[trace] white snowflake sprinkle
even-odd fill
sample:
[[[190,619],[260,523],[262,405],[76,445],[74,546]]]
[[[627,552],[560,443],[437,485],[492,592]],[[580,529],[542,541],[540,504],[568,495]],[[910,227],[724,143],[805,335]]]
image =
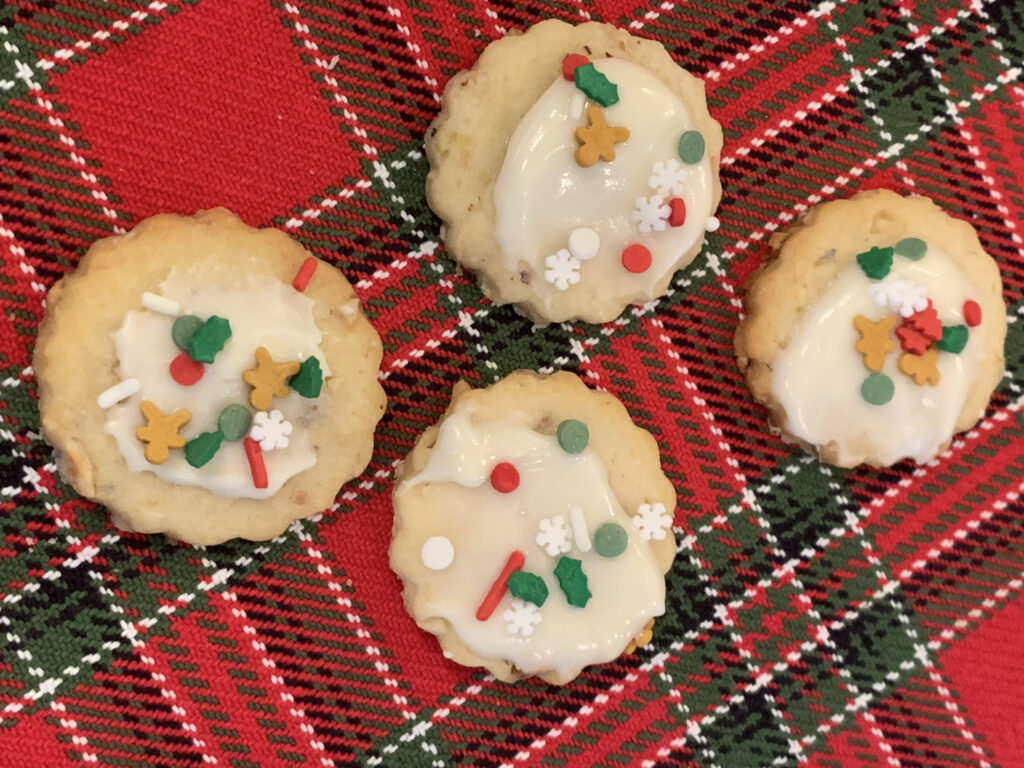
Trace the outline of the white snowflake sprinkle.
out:
[[[572,284],[578,283],[580,279],[579,271],[581,264],[567,249],[562,249],[546,258],[544,276],[546,281],[554,284],[557,289],[565,291]]]
[[[535,627],[541,623],[542,618],[537,606],[515,597],[510,603],[510,607],[502,613],[502,619],[506,622],[508,634],[524,637],[530,637],[533,633]]]
[[[652,231],[664,231],[667,226],[667,219],[672,211],[661,195],[654,195],[649,198],[640,197],[636,198],[636,209],[633,214],[633,219],[641,233],[648,233]]]
[[[665,162],[658,162],[654,164],[652,174],[648,180],[649,186],[656,191],[658,195],[663,197],[682,194],[687,176],[687,171],[676,159],[672,158]]]
[[[257,412],[253,418],[253,425],[248,436],[255,441],[259,442],[262,451],[287,448],[289,441],[288,435],[292,432],[292,424],[283,418],[283,414],[278,409],[269,412],[263,411]]]
[[[653,539],[658,540],[665,539],[666,531],[672,524],[672,519],[666,512],[665,506],[661,503],[649,504],[640,504],[636,515],[632,517],[633,526],[638,529],[644,539],[649,540]]]
[[[909,317],[915,313],[926,309],[928,304],[927,287],[923,285],[909,282],[889,275],[882,280],[869,285],[869,291],[876,304],[880,307],[886,307],[904,317]]]
[[[557,515],[549,519],[544,519],[539,522],[539,531],[536,537],[536,543],[545,549],[546,553],[551,556],[556,556],[561,553],[566,553],[570,551],[572,546],[571,533],[568,523],[563,515]]]

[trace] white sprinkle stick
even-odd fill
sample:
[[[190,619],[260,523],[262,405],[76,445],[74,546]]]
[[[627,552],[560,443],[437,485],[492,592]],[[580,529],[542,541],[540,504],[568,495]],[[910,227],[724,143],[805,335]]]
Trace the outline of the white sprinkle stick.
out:
[[[102,409],[107,409],[138,392],[141,386],[139,380],[132,378],[120,382],[101,393],[97,398],[97,404]]]
[[[584,516],[583,511],[580,507],[572,507],[569,512],[571,524],[577,548],[582,552],[589,552],[591,549],[591,541]]]
[[[148,309],[161,314],[172,316],[178,316],[181,311],[181,307],[178,302],[157,294],[150,292],[144,292],[142,295],[142,304]]]

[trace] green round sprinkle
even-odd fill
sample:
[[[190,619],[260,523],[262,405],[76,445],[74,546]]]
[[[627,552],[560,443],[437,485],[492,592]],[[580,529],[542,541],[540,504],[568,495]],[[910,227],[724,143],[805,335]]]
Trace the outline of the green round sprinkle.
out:
[[[574,419],[568,419],[561,422],[557,428],[557,437],[560,447],[566,452],[572,454],[579,454],[587,447],[589,440],[589,430],[585,423]]]
[[[184,450],[186,461],[195,468],[200,468],[210,461],[219,449],[223,440],[223,435],[217,431],[201,434],[186,443]]]
[[[912,237],[903,239],[896,243],[895,248],[895,253],[902,257],[916,262],[925,256],[927,249],[927,245],[925,241],[921,239]]]
[[[213,363],[216,355],[222,350],[225,343],[231,336],[230,322],[224,318],[214,315],[209,318],[192,335],[188,342],[188,351],[193,360],[205,363]]]
[[[857,255],[857,262],[868,277],[873,279],[880,280],[884,278],[889,272],[891,268],[893,259],[894,248],[890,247],[883,248],[873,247],[867,251]]]
[[[954,326],[944,326],[942,330],[942,338],[936,344],[937,348],[942,351],[957,354],[962,352],[968,340],[969,333],[968,328],[964,325],[956,325]]]
[[[203,321],[195,315],[184,315],[177,318],[172,327],[172,338],[177,347],[188,352],[188,344],[194,333],[203,325]]]
[[[623,527],[615,523],[605,523],[596,530],[593,537],[593,545],[598,554],[607,558],[614,558],[625,550],[628,539],[628,535]]]
[[[587,578],[582,569],[582,565],[580,560],[563,555],[553,571],[566,598],[568,603],[576,607],[584,607],[592,596],[588,586]]]
[[[587,63],[576,68],[574,75],[574,85],[589,98],[604,107],[612,106],[619,101],[618,90],[616,85],[608,80],[606,76],[595,68],[594,63]]]
[[[515,571],[510,575],[507,585],[513,596],[534,604],[539,607],[543,605],[548,596],[548,588],[543,579],[535,574],[523,571]]]
[[[701,133],[695,130],[690,130],[683,133],[679,141],[678,148],[678,154],[685,164],[698,164],[702,159],[705,152],[705,141]]]
[[[224,439],[230,442],[235,442],[242,439],[248,433],[252,418],[247,408],[238,404],[232,404],[225,407],[221,412],[218,418],[218,428]]]
[[[873,373],[866,378],[861,387],[861,393],[864,400],[873,405],[883,405],[887,403],[892,399],[894,392],[894,383],[890,377],[882,373]]]
[[[323,376],[319,361],[316,357],[311,356],[301,363],[300,370],[289,380],[289,386],[303,397],[310,398],[315,398],[319,396],[323,382]]]

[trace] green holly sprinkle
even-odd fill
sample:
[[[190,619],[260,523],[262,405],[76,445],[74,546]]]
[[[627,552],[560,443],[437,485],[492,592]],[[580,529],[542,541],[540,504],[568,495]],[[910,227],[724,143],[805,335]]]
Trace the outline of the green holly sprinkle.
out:
[[[223,436],[220,431],[201,434],[186,443],[184,450],[186,460],[192,467],[200,468],[210,461],[220,448],[223,440]]]
[[[955,354],[962,352],[965,347],[968,340],[969,333],[968,328],[964,325],[957,325],[953,326],[944,326],[942,330],[942,338],[936,344],[937,348],[942,351]]]
[[[923,258],[927,250],[927,245],[925,241],[921,239],[912,237],[903,239],[896,243],[895,248],[895,254],[912,261],[917,261]]]
[[[515,571],[510,576],[507,585],[513,596],[534,604],[541,608],[549,594],[547,586],[543,579],[535,574],[523,571]]]
[[[205,363],[213,363],[216,355],[222,350],[225,343],[231,336],[230,324],[227,319],[214,315],[205,321],[191,336],[188,342],[188,351],[193,360]]]
[[[683,162],[691,165],[699,163],[703,158],[705,151],[705,141],[701,133],[695,130],[690,130],[683,133],[678,144],[678,153]]]
[[[857,255],[857,260],[862,269],[868,277],[877,280],[883,279],[889,272],[892,266],[894,249],[891,247],[883,248],[873,247],[869,250]]]
[[[593,537],[593,546],[599,555],[608,558],[616,557],[625,550],[628,539],[628,535],[623,527],[615,523],[605,523],[596,530]]]
[[[568,603],[576,607],[584,607],[592,596],[587,583],[587,578],[582,569],[581,561],[572,557],[562,556],[553,571],[558,581],[561,589],[565,595]]]
[[[196,331],[203,325],[203,321],[195,315],[185,315],[177,318],[172,327],[172,338],[176,346],[185,351],[188,351],[188,345],[190,340]]]
[[[861,389],[861,394],[864,400],[870,404],[878,406],[886,404],[892,399],[894,392],[894,383],[890,377],[882,373],[873,373],[866,378],[862,384]]]
[[[303,397],[310,398],[315,398],[319,396],[322,388],[323,376],[319,361],[316,357],[311,356],[301,363],[299,372],[292,376],[289,382],[289,386]]]
[[[579,454],[587,447],[589,440],[589,431],[587,425],[579,420],[568,419],[561,422],[557,428],[557,437],[560,447],[569,454]]]
[[[221,412],[218,418],[218,428],[224,439],[230,442],[235,442],[242,439],[248,433],[252,418],[247,408],[238,404],[232,404],[225,407]]]
[[[619,101],[617,86],[608,80],[606,76],[597,70],[592,62],[576,68],[574,75],[574,84],[588,97],[603,107],[609,107]]]

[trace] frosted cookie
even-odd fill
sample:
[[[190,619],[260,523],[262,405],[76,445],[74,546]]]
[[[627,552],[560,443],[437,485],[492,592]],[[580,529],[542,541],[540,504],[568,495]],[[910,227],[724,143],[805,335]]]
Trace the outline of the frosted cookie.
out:
[[[337,270],[315,259],[281,231],[252,229],[222,208],[187,217],[161,215],[145,220],[127,235],[97,241],[76,270],[51,289],[34,357],[44,434],[58,451],[58,469],[78,492],[107,506],[119,527],[142,532],[164,532],[189,543],[214,544],[236,536],[260,541],[281,533],[293,520],[318,513],[331,504],[339,487],[364,469],[372,452],[374,427],[385,409],[385,396],[376,379],[382,352],[380,339],[362,313],[352,288]]]
[[[464,665],[484,667],[505,682],[532,675],[559,685],[574,679],[586,665],[606,662],[649,642],[654,619],[665,611],[665,575],[676,553],[671,523],[675,504],[674,488],[661,471],[657,444],[649,434],[633,424],[622,404],[610,395],[591,391],[572,373],[560,373],[546,377],[521,370],[486,389],[473,390],[460,382],[442,421],[425,432],[398,471],[393,497],[395,516],[390,556],[392,568],[403,581],[405,604],[419,626],[437,635],[446,656]]]
[[[444,241],[456,261],[475,272],[485,294],[498,303],[512,303],[525,315],[540,324],[576,319],[599,323],[614,319],[630,303],[643,303],[665,294],[674,272],[690,263],[700,250],[706,229],[718,227],[713,215],[721,195],[718,172],[723,132],[707,111],[703,83],[676,65],[660,43],[634,37],[607,24],[587,23],[575,27],[549,19],[524,32],[490,43],[472,69],[455,75],[444,92],[442,111],[427,134],[426,148],[431,167],[427,182],[428,203],[444,222]]]
[[[1003,372],[1006,316],[998,265],[983,251],[973,227],[947,215],[926,197],[901,197],[890,191],[875,190],[815,207],[795,227],[772,238],[775,256],[752,277],[745,300],[746,314],[734,338],[738,360],[754,395],[769,407],[773,424],[830,463],[848,467],[864,463],[885,467],[907,457],[923,464],[945,449],[954,433],[970,428],[981,416]]]

